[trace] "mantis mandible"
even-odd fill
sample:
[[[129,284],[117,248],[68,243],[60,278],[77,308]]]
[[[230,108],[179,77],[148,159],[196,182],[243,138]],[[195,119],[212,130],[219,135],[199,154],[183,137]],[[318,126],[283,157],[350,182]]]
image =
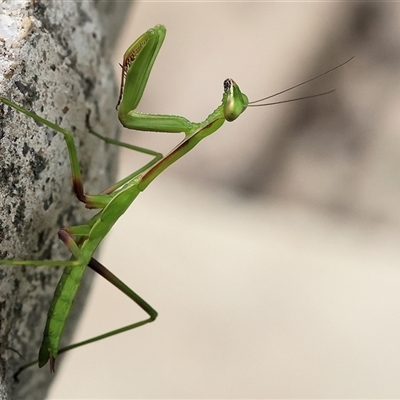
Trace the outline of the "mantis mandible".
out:
[[[18,373],[37,362],[40,368],[50,361],[50,372],[55,372],[55,361],[58,354],[89,343],[148,324],[156,319],[158,313],[144,300],[94,258],[93,255],[103,239],[136,198],[160,173],[195,147],[199,142],[219,129],[225,121],[233,121],[249,107],[282,103],[302,99],[300,98],[271,103],[263,103],[263,101],[304,84],[338,68],[344,63],[315,77],[276,94],[251,102],[232,79],[225,79],[222,103],[202,122],[194,123],[181,116],[152,114],[142,114],[135,111],[141,99],[154,63],[166,34],[164,25],[158,25],[143,34],[128,48],[123,57],[120,93],[117,106],[119,119],[123,126],[133,130],[175,133],[184,133],[185,137],[170,153],[164,156],[158,152],[113,140],[91,131],[89,132],[108,143],[129,148],[153,157],[147,164],[99,194],[89,194],[85,192],[73,136],[70,132],[1,96],[0,101],[63,135],[67,146],[70,161],[73,185],[76,196],[88,209],[96,209],[100,211],[84,225],[64,227],[59,230],[58,236],[72,253],[70,260],[0,260],[0,264],[35,266],[65,266],[64,272],[56,288],[49,310],[38,360],[21,367]],[[59,349],[60,340],[77,291],[87,266],[102,276],[131,299],[148,314],[148,318],[81,342]],[[306,98],[319,96],[331,92],[323,92]]]

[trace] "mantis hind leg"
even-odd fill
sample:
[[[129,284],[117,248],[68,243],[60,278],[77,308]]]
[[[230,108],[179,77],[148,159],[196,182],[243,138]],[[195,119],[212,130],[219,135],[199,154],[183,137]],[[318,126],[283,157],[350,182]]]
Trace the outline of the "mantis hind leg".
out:
[[[145,319],[126,326],[106,333],[65,347],[58,350],[58,354],[64,353],[75,348],[98,341],[139,327],[154,321],[157,317],[158,313],[149,304],[133,291],[110,271],[94,258],[91,258],[88,265],[91,269],[103,277],[126,295],[138,305],[141,309],[147,313],[149,317]],[[39,361],[34,361],[22,366],[14,375],[14,380],[18,382],[18,377],[20,373],[31,366],[35,365]],[[51,357],[50,362],[54,370],[55,358]]]
[[[101,340],[108,337],[134,329],[154,321],[158,315],[157,311],[151,307],[148,303],[133,291],[124,283],[103,265],[92,257],[88,264],[89,267],[108,281],[132,300],[144,311],[148,314],[149,318],[142,320],[118,329],[106,333],[81,342],[67,346],[59,350],[58,354],[62,353],[81,346]]]
[[[66,267],[76,267],[86,263],[84,255],[79,247],[80,242],[86,238],[90,230],[90,225],[80,225],[67,228],[63,228],[58,231],[59,238],[69,249],[75,259],[65,260],[30,260],[8,259],[0,259],[0,265],[14,265],[38,267],[44,266],[55,267],[63,266]],[[72,235],[76,236],[79,238],[77,243]]]

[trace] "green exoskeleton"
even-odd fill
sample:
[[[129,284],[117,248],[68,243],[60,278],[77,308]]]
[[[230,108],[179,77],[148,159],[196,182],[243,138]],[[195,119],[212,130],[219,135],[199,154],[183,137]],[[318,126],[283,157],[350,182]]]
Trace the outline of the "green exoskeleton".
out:
[[[233,79],[226,79],[224,83],[222,102],[203,122],[194,123],[181,116],[150,114],[142,114],[135,111],[141,99],[154,63],[166,34],[164,25],[158,25],[143,34],[128,48],[123,58],[120,94],[117,106],[119,119],[124,127],[136,130],[175,133],[185,133],[185,138],[166,156],[151,150],[122,143],[91,132],[100,139],[112,144],[128,147],[133,150],[150,155],[152,159],[145,165],[100,194],[90,195],[85,192],[73,136],[70,132],[0,96],[0,101],[33,119],[53,129],[64,136],[69,154],[74,191],[79,201],[83,202],[87,208],[100,210],[84,225],[65,227],[59,230],[59,237],[73,254],[70,260],[0,260],[0,264],[35,266],[64,266],[65,270],[57,286],[49,311],[38,359],[39,368],[43,366],[50,360],[50,370],[54,371],[57,354],[123,332],[139,327],[155,320],[158,313],[145,301],[96,260],[92,257],[95,251],[109,231],[141,192],[164,170],[187,153],[203,139],[218,130],[225,121],[234,121],[247,107],[281,103],[286,101],[271,103],[260,103],[273,95],[250,103]],[[148,318],[124,327],[59,350],[60,339],[82,277],[88,266],[105,278],[130,298],[148,314]],[[336,67],[311,79],[277,94],[282,93],[308,82],[337,68]],[[20,371],[37,362],[36,361],[22,367]]]

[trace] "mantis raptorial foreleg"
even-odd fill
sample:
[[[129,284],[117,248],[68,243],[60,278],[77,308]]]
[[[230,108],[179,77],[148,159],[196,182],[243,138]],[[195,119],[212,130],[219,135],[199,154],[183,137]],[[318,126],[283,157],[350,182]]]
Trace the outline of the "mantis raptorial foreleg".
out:
[[[57,354],[146,324],[156,319],[157,313],[152,307],[97,261],[92,256],[103,239],[140,193],[163,171],[193,148],[203,139],[218,130],[225,121],[233,121],[241,115],[247,107],[262,106],[296,100],[296,99],[272,103],[263,103],[268,97],[251,102],[232,79],[226,79],[223,85],[224,89],[221,104],[202,122],[191,122],[184,117],[172,115],[144,114],[135,111],[141,99],[155,60],[165,37],[166,31],[164,26],[158,25],[143,34],[128,48],[123,58],[120,94],[117,106],[119,119],[125,127],[136,130],[172,133],[184,133],[185,137],[166,157],[155,151],[113,140],[89,130],[94,135],[107,143],[125,147],[148,155],[153,158],[145,165],[101,193],[93,195],[85,192],[73,136],[70,132],[3,97],[0,100],[7,105],[63,135],[67,146],[70,161],[73,186],[77,197],[88,208],[99,209],[98,213],[85,224],[60,229],[59,236],[72,253],[71,260],[0,260],[0,264],[40,266],[66,266],[64,272],[57,286],[49,311],[42,344],[39,354],[38,364],[42,368],[50,359],[50,369],[54,371]],[[146,319],[124,327],[59,350],[60,339],[76,293],[87,265],[105,278],[130,298],[150,316]],[[283,91],[279,94],[304,84],[339,67],[339,66]],[[33,364],[31,363],[21,367],[20,371]],[[310,97],[319,96],[330,92],[325,92]]]

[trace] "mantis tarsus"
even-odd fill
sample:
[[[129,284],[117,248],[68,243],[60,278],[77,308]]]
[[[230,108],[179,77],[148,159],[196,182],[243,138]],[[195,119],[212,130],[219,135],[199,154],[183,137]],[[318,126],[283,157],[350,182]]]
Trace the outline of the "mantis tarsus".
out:
[[[338,68],[344,63],[315,77],[276,94],[251,102],[232,79],[225,79],[222,103],[202,122],[194,123],[181,116],[150,114],[142,114],[135,111],[141,99],[154,63],[165,37],[166,31],[164,25],[157,25],[140,36],[126,51],[123,58],[120,94],[117,106],[119,119],[123,126],[134,130],[176,133],[184,133],[185,137],[166,157],[155,151],[112,140],[91,131],[98,138],[108,143],[129,148],[154,157],[148,163],[100,194],[90,195],[85,192],[73,136],[68,131],[1,96],[0,101],[63,135],[67,145],[71,168],[73,185],[76,196],[88,209],[99,209],[98,213],[83,225],[60,228],[58,236],[70,250],[72,255],[70,260],[0,260],[0,264],[39,266],[65,266],[64,271],[55,291],[49,310],[42,343],[37,361],[40,368],[50,361],[50,371],[55,372],[55,360],[58,354],[146,324],[155,320],[158,313],[145,301],[96,260],[93,257],[94,252],[115,223],[120,218],[135,199],[160,173],[188,152],[203,139],[218,130],[225,121],[233,121],[248,107],[282,103],[298,99],[263,104],[265,100],[304,84]],[[125,294],[148,314],[148,318],[130,325],[64,348],[59,350],[60,339],[76,293],[87,265],[101,275]],[[19,372],[35,363],[23,365]],[[325,92],[310,97],[319,96],[330,92]]]

